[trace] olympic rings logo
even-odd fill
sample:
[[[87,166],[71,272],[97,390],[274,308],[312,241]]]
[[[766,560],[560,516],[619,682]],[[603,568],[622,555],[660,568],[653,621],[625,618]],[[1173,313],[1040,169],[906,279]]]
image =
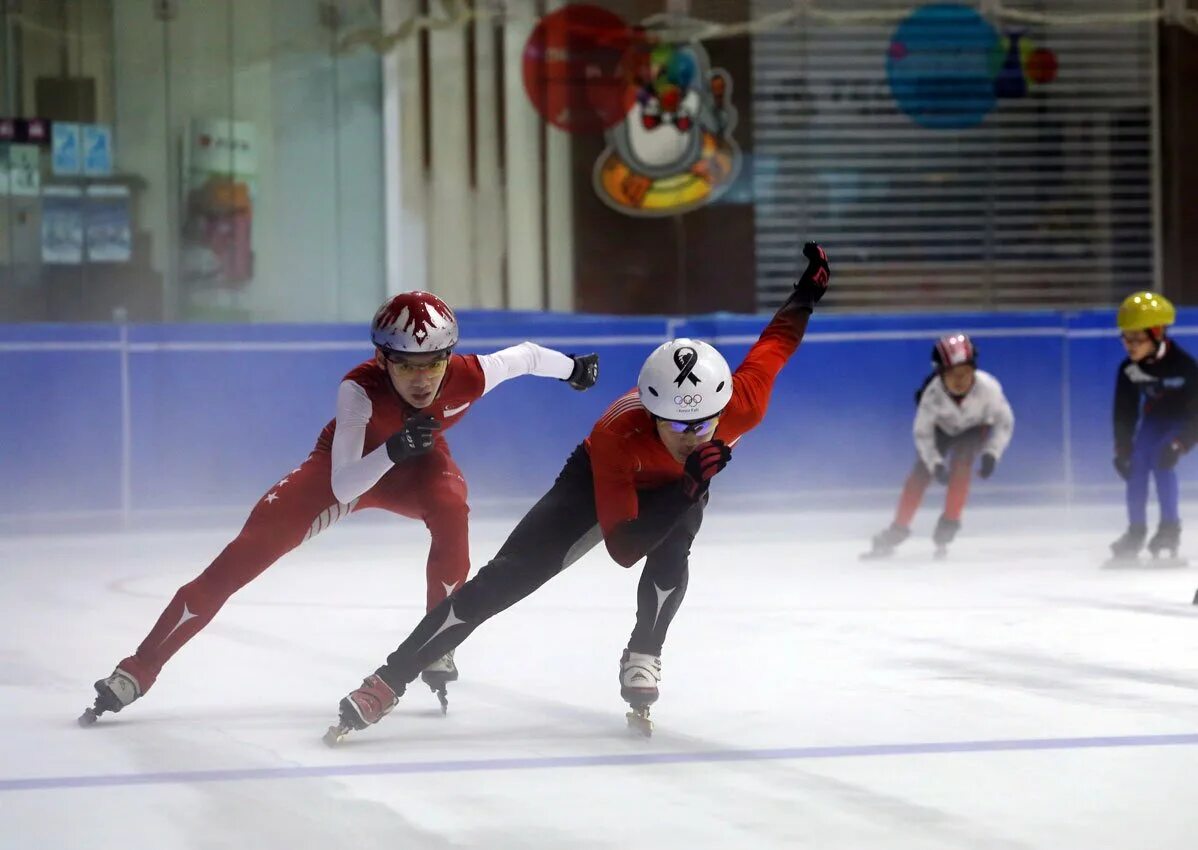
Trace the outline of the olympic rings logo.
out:
[[[674,401],[676,405],[681,405],[690,406],[702,403],[704,397],[700,394],[691,395],[679,395],[674,397]]]

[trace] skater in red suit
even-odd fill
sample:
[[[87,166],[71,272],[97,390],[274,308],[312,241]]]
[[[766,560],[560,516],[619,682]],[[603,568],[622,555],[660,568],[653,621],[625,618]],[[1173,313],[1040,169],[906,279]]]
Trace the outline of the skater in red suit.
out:
[[[917,411],[913,427],[917,459],[905,482],[892,524],[872,538],[872,549],[862,556],[867,559],[888,557],[910,534],[910,524],[932,479],[946,486],[944,509],[933,532],[936,556],[942,558],[957,532],[970,488],[973,461],[980,456],[978,475],[985,480],[992,475],[1014,432],[1014,414],[996,377],[977,368],[977,351],[970,337],[958,332],[940,338],[931,350],[933,371],[916,395]]]
[[[635,625],[620,659],[621,696],[632,706],[628,721],[638,730],[649,733],[648,708],[658,697],[663,642],[687,590],[690,549],[701,524],[711,481],[730,461],[734,444],[762,421],[777,375],[798,348],[814,308],[829,284],[830,270],[825,251],[813,242],[803,248],[809,263],[790,296],[773,317],[734,374],[716,348],[698,340],[674,339],[652,351],[642,368],[635,388],[616,400],[567,460],[554,485],[518,524],[494,558],[424,618],[378,670],[339,703],[340,721],[327,732],[325,742],[334,743],[352,729],[365,729],[391,711],[406,688],[431,661],[451,651],[485,621],[529,595],[602,541],[613,560],[627,568],[645,559],[638,586]]]
[[[271,487],[254,507],[241,532],[197,578],[180,588],[134,654],[119,662],[111,676],[96,683],[96,704],[80,720],[86,725],[105,711],[118,712],[149,691],[166,661],[207,625],[231,596],[287,553],[358,509],[379,508],[424,522],[432,536],[426,568],[428,611],[466,580],[469,569],[467,485],[441,432],[457,423],[477,400],[504,381],[525,374],[561,379],[577,390],[587,390],[597,379],[598,355],[569,356],[528,342],[487,355],[453,354],[459,335],[455,314],[438,296],[423,292],[408,292],[393,297],[378,310],[371,325],[375,356],[351,370],[339,384],[335,418],[323,430],[308,458]],[[424,678],[445,703],[445,683],[458,678],[451,651],[429,661]]]

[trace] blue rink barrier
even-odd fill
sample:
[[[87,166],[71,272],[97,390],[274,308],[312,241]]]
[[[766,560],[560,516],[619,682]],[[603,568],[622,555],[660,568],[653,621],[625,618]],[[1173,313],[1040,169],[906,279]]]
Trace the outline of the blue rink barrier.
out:
[[[92,514],[132,515],[248,508],[271,485],[308,455],[319,431],[332,418],[337,385],[347,371],[372,354],[360,325],[50,325],[0,325],[0,388],[7,408],[0,422],[0,518],[19,524],[23,517]],[[981,365],[1000,379],[1017,414],[1015,439],[996,476],[976,490],[1019,498],[1074,497],[1120,487],[1111,469],[1111,397],[1121,352],[1110,311],[1044,312],[868,316],[816,315],[804,345],[779,378],[765,422],[742,442],[719,484],[720,495],[752,496],[757,504],[873,493],[895,494],[914,457],[911,435],[915,391],[928,371],[931,344],[938,334],[964,329],[977,339]],[[697,336],[718,345],[734,368],[766,322],[765,316],[709,315],[684,319],[463,311],[461,352],[490,351],[528,339],[569,352],[600,352],[600,384],[581,395],[555,381],[522,377],[483,399],[447,436],[477,504],[502,499],[526,505],[550,485],[566,457],[610,402],[633,385],[642,360],[657,344],[673,336]],[[1182,310],[1175,333],[1183,345],[1198,334],[1198,309]]]

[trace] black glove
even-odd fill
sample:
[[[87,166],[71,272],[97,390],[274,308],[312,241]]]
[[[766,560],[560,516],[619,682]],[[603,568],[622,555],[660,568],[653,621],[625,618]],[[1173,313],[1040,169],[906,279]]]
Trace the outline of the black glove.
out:
[[[949,481],[949,472],[947,466],[942,462],[936,464],[932,471],[933,476],[938,483],[943,484],[947,484]]]
[[[574,367],[570,376],[564,380],[575,390],[584,391],[595,385],[597,381],[599,359],[596,353],[584,355],[569,355],[574,361]]]
[[[700,445],[688,455],[684,465],[684,475],[682,481],[683,493],[691,502],[698,501],[707,490],[711,479],[728,464],[731,456],[731,450],[722,440],[716,439]]]
[[[1113,459],[1113,465],[1119,476],[1125,481],[1129,480],[1132,462],[1130,455],[1118,454]]]
[[[806,269],[794,286],[794,291],[787,302],[797,305],[800,309],[812,312],[815,304],[824,296],[830,279],[830,267],[824,249],[815,242],[809,242],[804,245],[803,253],[809,261]]]
[[[1175,438],[1161,449],[1158,459],[1158,469],[1167,470],[1174,468],[1182,455],[1186,453],[1186,448],[1180,440]]]
[[[426,453],[433,447],[436,433],[441,428],[441,423],[430,415],[423,413],[416,413],[408,418],[403,427],[390,436],[386,442],[387,453],[392,461],[397,464]]]
[[[992,475],[996,468],[997,460],[994,455],[987,452],[981,456],[980,465],[978,475],[983,479],[987,479]]]

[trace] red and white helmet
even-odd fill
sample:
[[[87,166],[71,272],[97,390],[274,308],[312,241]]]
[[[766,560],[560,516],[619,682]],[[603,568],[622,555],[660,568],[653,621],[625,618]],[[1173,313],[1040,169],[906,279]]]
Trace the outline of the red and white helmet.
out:
[[[941,337],[934,346],[932,354],[932,364],[939,373],[950,367],[965,364],[976,366],[977,353],[976,348],[969,336],[963,333],[956,333]]]
[[[374,345],[386,352],[411,353],[435,353],[452,349],[459,341],[459,328],[454,312],[442,299],[428,292],[413,291],[396,295],[381,306],[374,316],[371,328],[371,338]]]

